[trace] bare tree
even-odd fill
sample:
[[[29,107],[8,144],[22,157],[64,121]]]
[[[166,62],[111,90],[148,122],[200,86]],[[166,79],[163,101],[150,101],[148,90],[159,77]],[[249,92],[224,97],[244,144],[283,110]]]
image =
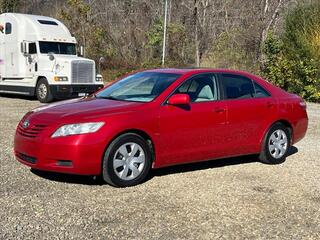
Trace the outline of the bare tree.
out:
[[[255,56],[255,60],[264,61],[262,49],[268,33],[276,27],[283,12],[290,2],[294,2],[296,0],[253,0],[249,1],[237,0],[169,0],[169,7],[168,18],[171,25],[182,26],[173,30],[184,31],[179,35],[172,34],[168,36],[168,60],[180,61],[179,65],[190,64],[200,66],[204,59],[216,49],[215,47],[223,35],[227,34],[228,38],[237,49],[241,49],[245,54]],[[77,0],[79,4],[73,8],[70,4],[76,0],[19,0],[19,7],[21,12],[51,16],[61,18],[61,12],[68,12],[68,20],[62,19],[77,38],[81,44],[87,45],[94,58],[103,53],[108,60],[109,66],[124,65],[137,66],[158,57],[150,48],[146,47],[148,40],[147,34],[163,16],[163,0]],[[82,10],[76,11],[80,4],[90,8],[85,17],[80,17]],[[308,2],[317,0],[304,0]],[[6,0],[0,0],[1,4]]]

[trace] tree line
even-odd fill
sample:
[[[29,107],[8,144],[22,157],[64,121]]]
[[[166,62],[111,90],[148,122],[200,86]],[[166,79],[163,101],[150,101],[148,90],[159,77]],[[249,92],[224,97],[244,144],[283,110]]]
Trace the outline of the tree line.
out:
[[[320,9],[320,0],[252,0],[248,1],[238,0],[168,0],[168,14],[167,37],[165,67],[187,67],[192,66],[226,68],[245,70],[264,76],[269,80],[285,89],[303,96],[306,100],[320,102]],[[142,68],[161,67],[163,37],[164,0],[66,0],[0,0],[1,12],[18,12],[51,16],[62,20],[76,37],[79,44],[85,46],[86,56],[97,61],[103,56],[107,61],[101,62],[104,76],[108,81],[126,72]]]

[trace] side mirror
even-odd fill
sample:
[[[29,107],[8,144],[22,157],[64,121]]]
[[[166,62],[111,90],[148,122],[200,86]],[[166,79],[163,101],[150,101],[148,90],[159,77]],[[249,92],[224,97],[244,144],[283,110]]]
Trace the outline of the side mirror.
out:
[[[107,60],[103,57],[100,57],[98,63],[98,72],[101,73],[101,67],[106,61]]]
[[[55,58],[54,54],[52,53],[48,53],[49,59],[51,61],[53,61]]]
[[[175,94],[171,96],[168,100],[168,104],[173,105],[189,105],[190,103],[190,98],[188,94]]]
[[[21,41],[21,52],[25,55],[27,55],[29,52],[29,44],[27,42],[23,41],[22,43]]]
[[[101,56],[99,59],[99,64],[104,64],[106,61],[105,57]]]

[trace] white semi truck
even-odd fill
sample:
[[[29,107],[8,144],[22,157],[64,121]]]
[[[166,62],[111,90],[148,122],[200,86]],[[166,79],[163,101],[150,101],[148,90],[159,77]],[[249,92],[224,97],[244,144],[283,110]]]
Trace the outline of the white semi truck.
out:
[[[0,93],[9,93],[36,96],[40,102],[49,102],[55,99],[62,99],[81,96],[92,93],[103,87],[103,83],[101,75],[96,75],[95,61],[77,56],[76,40],[63,23],[55,19],[43,16],[12,13],[5,13],[0,15]]]

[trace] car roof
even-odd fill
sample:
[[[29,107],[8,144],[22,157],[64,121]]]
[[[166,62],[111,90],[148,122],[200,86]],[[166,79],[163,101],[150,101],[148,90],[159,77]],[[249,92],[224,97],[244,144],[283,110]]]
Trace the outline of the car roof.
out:
[[[227,69],[223,69],[203,68],[159,68],[157,69],[152,69],[144,71],[146,72],[156,72],[169,73],[185,75],[186,74],[196,74],[210,72],[217,72],[222,73],[237,74],[252,77],[258,77],[248,72],[236,70]]]

